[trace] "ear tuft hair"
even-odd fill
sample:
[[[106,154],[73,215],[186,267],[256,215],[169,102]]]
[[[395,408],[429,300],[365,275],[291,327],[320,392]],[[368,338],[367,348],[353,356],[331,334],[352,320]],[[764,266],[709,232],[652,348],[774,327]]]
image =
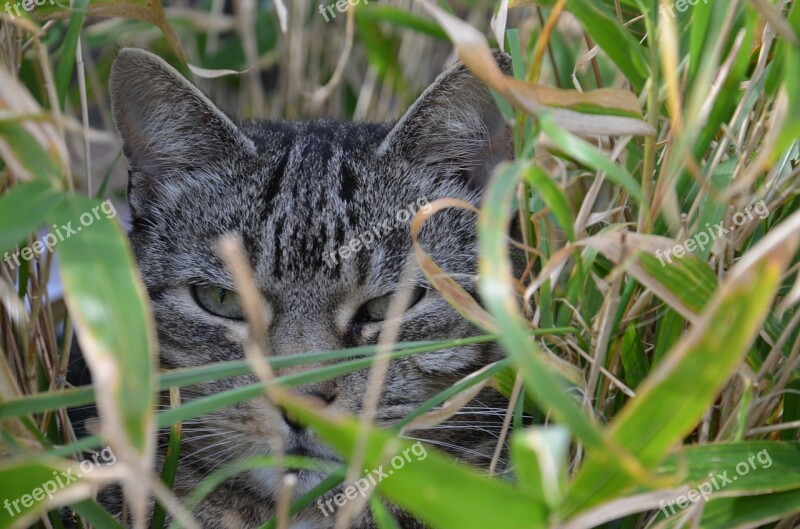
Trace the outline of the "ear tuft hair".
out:
[[[399,121],[386,138],[381,147],[382,152],[392,149],[413,163],[441,167],[442,171],[458,175],[470,189],[483,190],[496,164],[513,157],[513,146],[511,129],[494,101],[490,90],[470,72],[464,64],[459,62],[440,75]],[[500,51],[495,51],[494,56],[501,70],[510,75],[512,66],[510,56]]]

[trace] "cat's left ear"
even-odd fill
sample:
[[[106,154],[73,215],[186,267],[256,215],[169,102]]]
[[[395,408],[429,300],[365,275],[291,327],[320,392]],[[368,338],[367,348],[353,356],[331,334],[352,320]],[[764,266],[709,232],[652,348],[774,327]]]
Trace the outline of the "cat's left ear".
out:
[[[382,152],[393,150],[415,165],[425,165],[445,176],[450,173],[474,190],[484,188],[495,166],[502,161],[513,158],[513,146],[511,129],[495,102],[489,89],[469,71],[463,63],[457,63],[438,77],[434,83],[425,91],[389,133],[381,145]],[[509,75],[512,69],[510,55],[495,50],[494,55],[500,69]]]
[[[217,164],[236,153],[255,153],[255,148],[251,140],[197,88],[184,78],[178,71],[154,54],[139,49],[127,48],[121,50],[112,67],[109,84],[109,89],[114,120],[123,142],[125,155],[133,171],[142,173],[151,178],[160,179],[183,168]]]

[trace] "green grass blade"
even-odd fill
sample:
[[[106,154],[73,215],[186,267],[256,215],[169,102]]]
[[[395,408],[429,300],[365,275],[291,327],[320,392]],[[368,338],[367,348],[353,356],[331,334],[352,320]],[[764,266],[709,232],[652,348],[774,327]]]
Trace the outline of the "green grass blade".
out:
[[[95,401],[91,386],[30,395],[15,400],[0,403],[0,419],[8,418],[89,404]],[[239,360],[218,363],[200,367],[179,369],[162,374],[158,380],[158,387],[162,390],[250,374],[251,370],[247,361]],[[373,345],[346,349],[337,351],[324,351],[270,358],[270,365],[275,369],[328,361],[362,357],[367,357],[359,362],[347,364],[334,370],[327,369],[322,376],[332,376],[336,373],[348,372],[360,369],[369,364],[371,356],[375,354],[377,347]],[[405,355],[413,355],[471,344],[493,341],[495,336],[485,335],[475,337],[452,340],[412,342],[395,344],[396,352],[405,351]],[[318,377],[317,369],[277,379],[278,382],[288,385],[293,384],[301,384],[305,380],[326,380]],[[560,330],[553,328],[552,333]]]
[[[74,67],[79,36],[90,0],[75,0],[72,7],[69,24],[65,38],[61,48],[61,55],[55,75],[55,81],[57,89],[58,99],[62,109],[64,109],[68,90],[72,77]]]
[[[609,179],[624,189],[639,203],[644,202],[640,184],[624,169],[611,161],[599,150],[584,140],[567,132],[557,125],[550,116],[541,113],[539,120],[541,127],[553,141],[559,149],[579,162],[595,170],[606,172]]]
[[[69,505],[75,512],[80,515],[83,521],[88,522],[95,527],[105,529],[123,529],[123,526],[110,514],[101,506],[91,499],[89,499]]]
[[[559,224],[566,234],[569,241],[575,242],[574,223],[574,213],[564,193],[543,170],[535,165],[531,164],[525,174],[529,184],[536,194],[540,194],[544,200],[550,207]]]
[[[390,5],[380,4],[369,4],[363,6],[359,5],[356,11],[356,16],[359,21],[363,20],[372,24],[387,22],[395,26],[407,28],[438,39],[447,42],[449,41],[447,35],[436,23],[404,10]]]
[[[630,324],[626,329],[625,333],[621,341],[620,350],[620,356],[624,367],[625,383],[634,391],[645,378],[650,369],[648,357],[643,349],[641,340],[637,333],[634,325]]]
[[[6,145],[6,149],[3,153],[6,165],[18,167],[30,174],[31,179],[40,181],[49,182],[53,185],[61,187],[61,183],[63,179],[63,171],[38,141],[19,123],[0,123],[0,138]],[[4,81],[0,74],[0,82]]]
[[[0,466],[0,498],[8,502],[0,510],[0,529],[13,526],[24,527],[24,521],[32,522],[37,516],[56,504],[65,492],[87,498],[92,491],[83,485],[80,479],[73,479],[79,473],[74,462],[68,462],[37,455],[25,460],[5,461]],[[66,472],[71,478],[64,477],[60,484],[55,478],[62,477],[61,472]]]
[[[370,507],[375,518],[377,529],[401,529],[400,527],[394,519],[389,511],[381,500],[381,499],[375,496],[370,496],[369,501]]]
[[[717,486],[713,488],[726,496],[740,493],[744,495],[754,495],[781,492],[800,488],[800,443],[796,442],[789,443],[769,441],[746,441],[732,443],[703,445],[697,445],[682,447],[674,454],[670,455],[659,467],[657,473],[661,475],[681,475],[681,483],[695,485],[710,479],[708,475],[717,476],[725,471],[732,482],[726,484],[722,478],[717,479]]]
[[[527,326],[521,316],[510,279],[512,272],[505,239],[511,202],[520,179],[523,166],[516,164],[507,164],[497,170],[488,188],[479,219],[479,239],[482,257],[479,266],[481,277],[480,291],[487,308],[495,318],[499,329],[498,340],[517,365],[523,377],[526,390],[545,411],[552,412],[558,421],[568,427],[573,435],[605,456],[606,462],[628,472],[638,472],[638,467],[629,455],[611,443],[604,437],[596,423],[588,417],[575,398],[569,393],[570,387],[564,378],[554,373],[544,358],[544,353],[535,342],[531,340],[526,331]]]

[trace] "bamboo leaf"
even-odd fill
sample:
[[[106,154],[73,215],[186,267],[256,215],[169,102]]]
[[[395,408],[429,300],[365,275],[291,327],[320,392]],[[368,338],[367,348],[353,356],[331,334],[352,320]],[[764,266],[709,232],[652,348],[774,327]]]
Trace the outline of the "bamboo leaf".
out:
[[[531,497],[514,488],[508,483],[482,475],[420,444],[398,439],[375,428],[368,428],[364,464],[367,469],[381,469],[388,475],[378,483],[378,491],[402,508],[435,527],[457,527],[461,529],[483,529],[490,527],[501,529],[545,528],[546,511],[541,498]],[[280,401],[302,423],[311,425],[318,434],[341,454],[351,454],[362,430],[354,419],[327,417],[299,400],[284,393]]]
[[[691,330],[674,348],[641,385],[636,398],[628,402],[609,427],[609,435],[638,458],[646,467],[651,468],[663,459],[669,449],[692,431],[734,369],[741,361],[766,317],[780,282],[782,272],[796,252],[799,238],[795,231],[800,223],[800,212],[796,214],[754,248],[751,258],[738,263]],[[606,456],[593,451],[576,477],[562,511],[565,516],[573,515],[631,488],[633,484],[629,476],[611,470],[597,458]]]
[[[88,480],[89,476],[96,477],[102,473],[102,469],[93,469],[91,474],[83,475],[79,466],[75,462],[43,457],[35,457],[24,460],[6,461],[0,466],[0,498],[4,498],[4,505],[0,512],[0,529],[11,527],[24,527],[33,522],[35,518],[50,508],[90,497],[94,488]]]
[[[0,254],[4,254],[31,234],[36,232],[37,228],[42,224],[53,209],[60,204],[64,196],[49,183],[45,182],[24,182],[13,187],[0,197],[0,224],[3,228],[0,234]],[[12,269],[17,268],[22,256],[16,258],[12,255],[3,258]]]
[[[155,390],[154,371],[156,346],[152,319],[143,286],[134,268],[132,253],[120,228],[110,217],[101,213],[101,203],[97,200],[74,195],[65,195],[64,199],[53,212],[51,219],[61,225],[72,226],[75,231],[59,244],[61,278],[66,293],[65,300],[76,323],[77,336],[85,359],[91,370],[101,420],[101,433],[120,459],[145,471],[153,467],[155,422],[154,418]],[[145,495],[132,493],[134,517],[140,519],[145,515]]]

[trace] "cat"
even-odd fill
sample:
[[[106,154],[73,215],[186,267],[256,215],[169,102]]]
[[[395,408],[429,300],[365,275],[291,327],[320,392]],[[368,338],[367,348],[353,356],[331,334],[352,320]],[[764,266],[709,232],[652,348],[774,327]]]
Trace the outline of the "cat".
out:
[[[176,369],[241,358],[248,330],[233,281],[216,251],[219,236],[233,232],[240,236],[266,305],[269,353],[275,357],[311,351],[331,350],[376,343],[389,301],[411,249],[409,225],[396,222],[391,230],[375,230],[387,219],[397,219],[399,211],[449,196],[478,205],[495,165],[513,157],[511,131],[489,90],[460,62],[444,71],[395,124],[348,123],[326,120],[302,122],[234,122],[161,58],[140,49],[122,49],[113,64],[109,82],[114,121],[122,141],[129,171],[128,198],[132,216],[130,238],[140,273],[150,298],[157,327],[161,368]],[[271,452],[270,435],[281,434],[286,452],[340,462],[344,460],[309,431],[260,398],[185,422],[181,461],[174,491],[184,498],[206,474],[233,460]],[[497,344],[478,344],[391,361],[375,420],[380,426],[390,426],[456,380],[504,356]],[[487,469],[496,445],[507,401],[494,390],[486,389],[454,418],[437,428],[407,434],[468,464]],[[271,468],[241,473],[215,490],[193,513],[203,528],[254,528],[274,516],[279,474]],[[420,234],[421,244],[439,265],[476,298],[477,250],[476,216],[470,212],[448,208],[427,220]],[[482,333],[456,312],[420,273],[415,277],[413,299],[403,318],[399,341],[434,340],[475,336]],[[368,372],[361,370],[338,378],[294,389],[336,412],[359,415]],[[258,381],[253,375],[184,387],[183,402]],[[312,503],[292,518],[292,529],[333,528],[335,518]],[[319,472],[298,471],[295,500],[325,478]],[[402,528],[424,527],[411,516],[391,507]],[[368,509],[352,525],[359,528],[375,527]],[[510,57],[498,51],[494,55],[503,72],[511,71]],[[376,235],[368,244],[357,245],[368,231]],[[305,368],[277,370],[278,376]],[[341,487],[322,496],[329,500]]]

